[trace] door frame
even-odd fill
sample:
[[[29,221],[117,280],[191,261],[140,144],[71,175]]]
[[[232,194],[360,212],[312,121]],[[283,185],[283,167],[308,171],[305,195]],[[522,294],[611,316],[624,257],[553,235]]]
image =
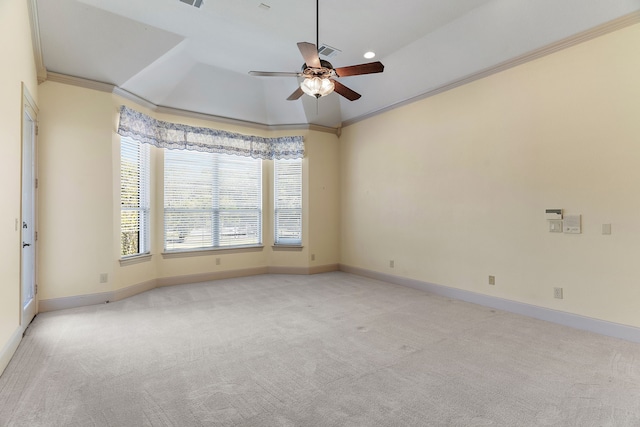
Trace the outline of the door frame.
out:
[[[38,227],[37,204],[38,197],[37,192],[38,183],[37,179],[38,173],[37,151],[38,143],[38,108],[23,81],[22,83],[21,133],[21,154],[20,177],[20,192],[21,196],[20,213],[20,262],[20,297],[19,301],[20,323],[20,329],[24,332],[30,323],[38,312],[37,265],[37,231]],[[25,114],[29,115],[34,123],[33,136],[32,157],[31,161],[32,165],[33,190],[32,197],[33,201],[32,205],[33,209],[32,216],[33,240],[31,243],[33,246],[33,265],[31,273],[34,281],[34,296],[33,300],[34,306],[33,315],[26,319],[23,302],[24,254],[22,246],[23,241],[22,228],[24,217],[24,202],[23,198],[24,174],[24,164],[25,160],[24,156],[25,134]]]

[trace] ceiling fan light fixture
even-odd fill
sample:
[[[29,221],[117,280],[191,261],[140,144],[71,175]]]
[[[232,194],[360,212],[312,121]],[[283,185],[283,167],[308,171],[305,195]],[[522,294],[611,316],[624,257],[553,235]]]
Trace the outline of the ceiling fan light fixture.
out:
[[[309,77],[304,79],[300,86],[303,92],[310,96],[317,98],[328,95],[334,91],[335,85],[333,81],[329,78],[313,77]]]

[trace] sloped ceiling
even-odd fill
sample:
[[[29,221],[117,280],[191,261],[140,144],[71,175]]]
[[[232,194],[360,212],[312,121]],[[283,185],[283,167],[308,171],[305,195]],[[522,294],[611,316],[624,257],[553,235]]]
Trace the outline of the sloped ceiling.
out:
[[[285,100],[299,84],[295,77],[251,77],[249,71],[299,71],[303,61],[296,45],[299,41],[316,42],[316,0],[206,0],[200,9],[175,0],[32,0],[36,3],[43,63],[49,72],[111,84],[156,105],[269,126],[311,124],[335,128],[487,71],[615,20],[637,20],[640,9],[639,0],[609,0],[601,2],[578,0],[405,0],[398,2],[375,0],[319,0],[319,42],[341,50],[341,54],[329,60],[337,67],[369,62],[362,55],[372,49],[385,67],[385,73],[341,78],[340,82],[362,94],[362,99],[351,102],[334,93],[318,100],[305,95],[298,101]]]

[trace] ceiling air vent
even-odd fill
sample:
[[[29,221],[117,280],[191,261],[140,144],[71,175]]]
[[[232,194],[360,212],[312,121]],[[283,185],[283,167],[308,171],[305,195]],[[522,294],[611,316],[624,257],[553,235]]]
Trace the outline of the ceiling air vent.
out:
[[[318,52],[319,54],[329,58],[332,58],[338,55],[341,51],[337,49],[327,45],[324,44],[319,47]]]
[[[179,0],[182,2],[195,7],[199,8],[202,6],[203,2],[203,0]]]

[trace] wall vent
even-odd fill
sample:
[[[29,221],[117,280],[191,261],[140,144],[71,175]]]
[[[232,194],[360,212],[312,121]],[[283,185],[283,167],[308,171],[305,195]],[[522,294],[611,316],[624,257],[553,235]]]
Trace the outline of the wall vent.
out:
[[[179,0],[182,2],[195,7],[199,8],[202,6],[203,2],[203,0]]]
[[[332,58],[338,55],[341,51],[328,45],[322,44],[319,48],[318,50],[319,54],[329,58]]]

